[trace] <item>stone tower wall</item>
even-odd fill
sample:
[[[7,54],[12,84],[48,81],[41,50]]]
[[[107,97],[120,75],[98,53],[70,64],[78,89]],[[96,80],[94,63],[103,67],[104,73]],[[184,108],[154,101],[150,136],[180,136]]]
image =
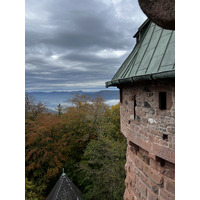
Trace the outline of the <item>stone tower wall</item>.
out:
[[[120,89],[120,103],[121,131],[127,139],[127,159],[125,167],[126,173],[126,178],[125,182],[126,188],[124,196],[124,200],[134,200],[138,199],[153,200],[170,200],[175,199],[175,122],[175,81],[170,79],[169,80],[165,80],[142,82],[131,85],[123,85]],[[160,109],[160,92],[166,92],[166,109]]]

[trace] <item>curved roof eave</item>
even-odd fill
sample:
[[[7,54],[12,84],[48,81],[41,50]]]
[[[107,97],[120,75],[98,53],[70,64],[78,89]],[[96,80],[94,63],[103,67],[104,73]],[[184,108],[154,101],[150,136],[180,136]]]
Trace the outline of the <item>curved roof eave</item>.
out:
[[[154,73],[155,74],[151,74],[136,76],[123,79],[119,79],[106,82],[106,88],[113,86],[118,86],[124,84],[133,83],[143,81],[155,80],[162,79],[174,79],[175,77],[175,70],[170,70],[170,71]]]

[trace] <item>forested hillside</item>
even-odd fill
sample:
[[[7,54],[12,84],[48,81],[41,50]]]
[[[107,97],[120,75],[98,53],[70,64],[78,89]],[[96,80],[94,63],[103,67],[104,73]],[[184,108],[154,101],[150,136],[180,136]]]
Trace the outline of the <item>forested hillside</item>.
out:
[[[64,108],[60,105],[58,105],[56,114],[46,112],[44,106],[41,102],[36,104],[33,101],[30,96],[26,96],[25,103],[26,112],[25,129],[25,142],[26,154],[25,158],[26,172],[26,200],[44,200],[48,195],[60,176],[64,167],[66,174],[77,187],[81,190],[84,200],[119,200],[123,199],[125,174],[124,170],[126,150],[126,141],[124,137],[120,132],[120,123],[119,104],[111,107],[105,104],[102,97],[98,97],[92,98],[85,95],[77,95],[71,100],[72,106]]]

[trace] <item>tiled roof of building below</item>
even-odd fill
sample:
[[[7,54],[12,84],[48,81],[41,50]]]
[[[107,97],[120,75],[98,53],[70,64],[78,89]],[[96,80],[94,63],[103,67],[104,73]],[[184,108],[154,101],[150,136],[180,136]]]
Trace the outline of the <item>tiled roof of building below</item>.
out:
[[[137,38],[137,42],[134,48],[130,54],[121,66],[111,81],[106,82],[106,87],[113,86],[117,86],[121,84],[140,81],[143,80],[147,80],[167,78],[175,78],[175,31],[164,29],[151,22],[148,18],[139,28],[137,33],[133,36]]]
[[[46,199],[47,200],[82,200],[81,193],[78,188],[74,185],[66,175],[67,174],[63,173],[50,193]]]

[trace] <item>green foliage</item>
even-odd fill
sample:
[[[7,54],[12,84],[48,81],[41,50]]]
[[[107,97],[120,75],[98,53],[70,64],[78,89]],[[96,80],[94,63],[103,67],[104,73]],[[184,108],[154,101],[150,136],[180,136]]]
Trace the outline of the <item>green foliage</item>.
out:
[[[81,168],[81,174],[82,178],[81,183],[84,187],[84,199],[87,200],[93,199],[98,200],[106,199],[107,200],[119,200],[123,199],[124,187],[125,174],[124,170],[126,150],[126,145],[125,141],[121,142],[122,141],[117,141],[110,137],[102,136],[96,140],[91,140],[86,149],[80,164]]]
[[[59,104],[57,109],[58,113],[56,114],[45,113],[45,107],[40,103],[35,105],[30,97],[26,97],[26,125],[25,129],[26,133],[26,158],[25,156],[26,166],[26,194],[27,198],[35,200],[45,198],[49,193],[57,181],[64,166],[65,172],[73,182],[83,193],[85,200],[94,199],[114,199],[118,200],[123,198],[125,173],[124,171],[125,157],[125,151],[126,145],[124,137],[120,132],[120,127],[119,104],[109,107],[105,104],[103,98],[99,97],[93,98],[83,95],[75,95],[71,101],[72,106],[66,108],[65,111]]]
[[[85,95],[79,95],[77,94],[71,101],[71,102],[73,106],[69,107],[66,108],[66,111],[64,115],[69,121],[68,125],[69,131],[73,131],[77,134],[84,135],[86,139],[87,138],[92,138],[96,137],[105,130],[104,126],[106,119],[105,113],[108,112],[109,108],[104,102],[103,98],[101,97],[97,97],[93,99]]]
[[[28,179],[26,176],[25,181],[25,200],[41,200],[43,199],[42,195],[42,191],[47,187],[44,184],[39,187],[32,182],[33,181],[28,181]]]
[[[108,126],[107,124],[107,129],[108,135],[110,135],[113,139],[118,140],[124,141],[124,137],[123,135],[120,131],[120,105],[119,103],[115,105],[114,105],[109,109],[109,113],[107,117],[108,118],[107,122]]]
[[[63,106],[60,105],[62,104],[58,104],[57,108],[56,111],[57,109],[57,114],[60,115],[63,113]]]

